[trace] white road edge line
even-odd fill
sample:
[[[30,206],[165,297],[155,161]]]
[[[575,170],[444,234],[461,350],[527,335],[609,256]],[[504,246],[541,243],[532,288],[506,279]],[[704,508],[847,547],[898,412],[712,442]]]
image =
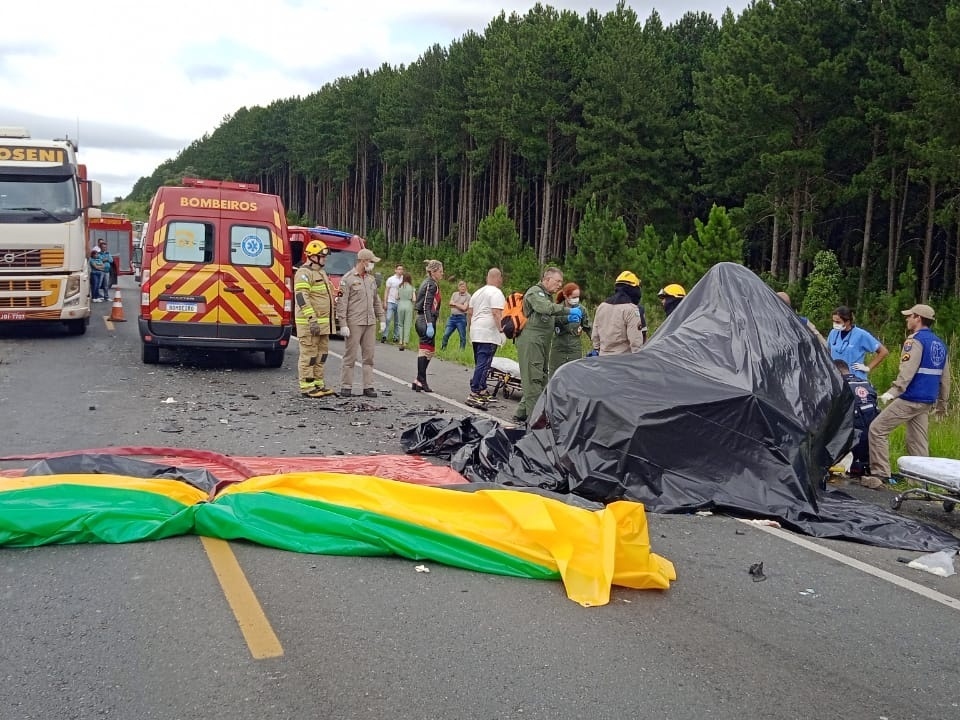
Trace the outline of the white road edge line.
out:
[[[815,543],[785,530],[756,524],[748,520],[739,521],[809,550],[863,572],[956,610],[960,610],[960,600],[931,589],[918,583],[902,578],[894,574]]]
[[[436,392],[432,392],[427,395],[473,415],[481,416],[493,420],[505,426],[510,424],[493,415],[483,411],[473,408],[453,399],[442,395]],[[395,376],[374,368],[374,374],[398,384],[402,386],[409,387],[411,383]],[[328,354],[338,358],[342,361],[343,357],[341,354],[328,350]],[[291,336],[291,341],[298,341],[297,336]]]

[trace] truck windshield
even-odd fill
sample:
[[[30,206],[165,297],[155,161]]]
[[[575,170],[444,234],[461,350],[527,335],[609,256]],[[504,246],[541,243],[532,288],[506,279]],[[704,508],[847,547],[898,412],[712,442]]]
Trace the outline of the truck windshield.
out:
[[[330,275],[343,275],[356,266],[357,260],[357,253],[352,251],[340,250],[332,250],[326,261],[325,270]]]
[[[75,180],[72,176],[30,176],[1,174],[0,179],[0,223],[39,223],[64,222],[75,219],[79,213]]]

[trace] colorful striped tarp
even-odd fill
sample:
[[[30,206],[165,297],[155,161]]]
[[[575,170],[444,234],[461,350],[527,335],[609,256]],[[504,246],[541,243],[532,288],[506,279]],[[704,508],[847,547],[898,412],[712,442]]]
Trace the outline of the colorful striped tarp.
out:
[[[298,472],[252,478],[226,486],[209,502],[206,493],[176,480],[144,479],[115,475],[82,474],[0,478],[0,546],[27,547],[56,543],[133,542],[193,533],[226,540],[243,539],[271,547],[306,553],[366,556],[394,555],[491,573],[537,579],[562,579],[569,598],[587,607],[608,603],[611,585],[640,589],[667,589],[676,576],[671,562],[651,552],[644,508],[634,502],[615,502],[598,511],[576,508],[549,497],[508,488],[468,492],[411,484],[373,476],[330,472]]]

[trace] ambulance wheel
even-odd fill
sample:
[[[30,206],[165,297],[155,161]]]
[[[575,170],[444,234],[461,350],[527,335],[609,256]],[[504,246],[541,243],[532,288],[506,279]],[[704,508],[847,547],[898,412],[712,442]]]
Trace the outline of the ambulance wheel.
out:
[[[142,362],[145,364],[159,364],[159,356],[160,350],[158,346],[149,345],[145,343],[142,346]]]
[[[278,349],[276,350],[270,350],[264,351],[265,366],[269,368],[279,368],[283,365],[285,350],[283,349]]]
[[[76,336],[84,335],[86,332],[88,323],[86,319],[69,320],[65,324],[69,335]]]
[[[943,509],[945,513],[950,513],[954,510],[956,503],[951,501],[943,501]]]
[[[901,506],[903,499],[901,495],[896,495],[890,499],[890,507],[894,510],[898,510]]]

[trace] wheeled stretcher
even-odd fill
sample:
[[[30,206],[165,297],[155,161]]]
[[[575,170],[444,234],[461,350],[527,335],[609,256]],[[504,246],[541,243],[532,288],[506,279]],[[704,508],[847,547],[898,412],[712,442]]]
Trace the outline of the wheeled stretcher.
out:
[[[486,383],[491,396],[495,398],[502,391],[503,397],[508,398],[522,395],[522,389],[519,364],[513,359],[495,356],[492,361],[491,367],[488,373]]]
[[[918,456],[906,456],[898,458],[899,476],[920,485],[896,495],[890,501],[891,507],[896,510],[901,506],[903,500],[915,497],[922,497],[942,501],[944,511],[950,513],[960,500],[960,460]]]

